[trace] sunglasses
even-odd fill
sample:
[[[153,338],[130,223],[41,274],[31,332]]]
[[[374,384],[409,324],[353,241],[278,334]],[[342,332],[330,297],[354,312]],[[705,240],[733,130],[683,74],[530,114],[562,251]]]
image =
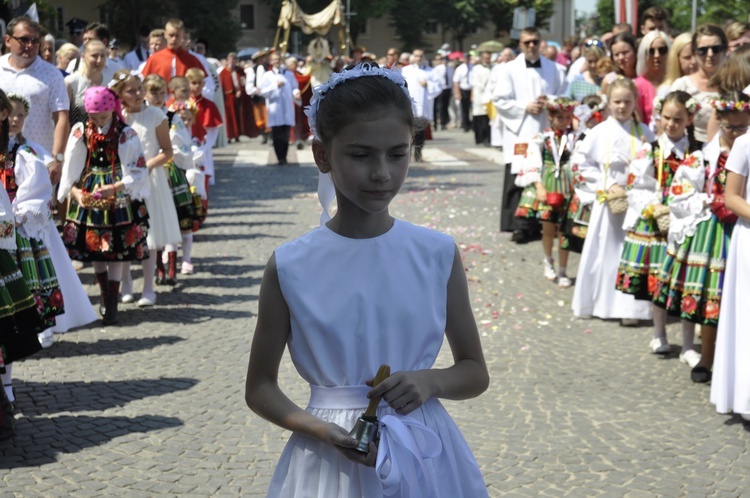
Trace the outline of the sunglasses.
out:
[[[530,40],[522,41],[521,44],[525,46],[536,45],[538,46],[541,42],[541,40],[537,39],[534,39]]]
[[[39,45],[42,39],[38,38],[32,38],[24,36],[18,37],[11,35],[10,36],[10,37],[16,40],[20,43],[24,45]]]
[[[598,39],[590,39],[585,42],[585,47],[591,47],[593,46],[598,47],[604,49],[604,45],[602,41]]]
[[[662,47],[654,48],[649,48],[648,52],[651,57],[655,56],[657,51],[659,55],[663,56],[667,54],[669,50],[667,46],[660,46]]]
[[[707,55],[709,50],[711,50],[713,54],[718,54],[722,53],[726,50],[726,46],[723,44],[718,44],[718,45],[702,47],[697,47],[695,50],[696,54],[702,57]]]

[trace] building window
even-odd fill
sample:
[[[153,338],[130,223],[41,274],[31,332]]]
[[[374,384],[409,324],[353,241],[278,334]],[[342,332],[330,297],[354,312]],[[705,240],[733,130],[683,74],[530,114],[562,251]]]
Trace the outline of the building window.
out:
[[[255,30],[255,19],[254,4],[241,4],[240,7],[240,18],[241,28],[244,30]]]
[[[424,30],[426,34],[438,34],[438,25],[437,21],[433,20],[432,20],[425,22],[425,30]]]

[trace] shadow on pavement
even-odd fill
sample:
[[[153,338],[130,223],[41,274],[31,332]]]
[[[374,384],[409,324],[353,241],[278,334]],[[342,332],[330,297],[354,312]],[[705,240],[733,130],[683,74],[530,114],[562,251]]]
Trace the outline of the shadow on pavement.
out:
[[[63,337],[57,336],[58,340],[53,348],[45,349],[23,361],[29,362],[41,359],[67,358],[80,356],[97,355],[103,356],[124,354],[130,352],[147,350],[166,345],[172,345],[185,340],[185,338],[172,335],[164,336],[132,338],[104,338],[91,343],[85,342],[74,342],[68,341]]]
[[[188,390],[197,385],[199,380],[190,378],[176,378],[165,377],[153,379],[138,379],[114,381],[96,381],[88,382],[82,381],[41,383],[32,381],[14,380],[14,390],[16,394],[17,410],[27,417],[64,412],[100,411],[124,406],[133,401]],[[127,369],[127,362],[122,362],[119,367]]]
[[[90,447],[102,445],[118,437],[133,433],[146,433],[152,431],[178,427],[184,424],[180,418],[152,415],[145,415],[134,417],[115,416],[111,417],[101,417],[65,415],[51,418],[21,418],[16,421],[16,438],[0,443],[0,469],[8,469],[34,467],[56,462],[60,454],[78,452]]]

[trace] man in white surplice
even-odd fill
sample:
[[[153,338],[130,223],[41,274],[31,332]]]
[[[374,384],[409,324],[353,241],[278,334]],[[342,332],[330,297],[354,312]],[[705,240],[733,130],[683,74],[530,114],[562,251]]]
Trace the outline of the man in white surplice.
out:
[[[423,66],[424,53],[421,49],[414,50],[410,58],[410,64],[402,68],[401,72],[407,84],[409,92],[415,103],[416,116],[422,117],[427,120],[427,126],[425,130],[417,132],[414,139],[415,145],[415,157],[418,161],[421,160],[421,148],[424,140],[432,140],[430,123],[432,123],[434,112],[434,99],[442,91],[442,81],[432,76],[431,71],[427,71]]]
[[[521,31],[519,42],[521,53],[517,58],[503,65],[493,92],[492,99],[504,126],[503,141],[503,151],[506,164],[501,211],[500,230],[513,232],[513,240],[517,242],[525,242],[534,237],[539,229],[535,220],[526,220],[513,216],[523,189],[514,185],[517,172],[511,165],[516,144],[527,143],[548,126],[547,115],[544,104],[547,99],[556,97],[564,91],[564,82],[554,62],[540,56],[540,34],[537,28],[529,27]]]

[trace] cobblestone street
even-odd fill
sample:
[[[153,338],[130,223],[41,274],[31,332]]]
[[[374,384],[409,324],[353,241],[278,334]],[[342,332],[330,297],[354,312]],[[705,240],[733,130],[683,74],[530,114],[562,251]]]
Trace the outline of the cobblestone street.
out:
[[[180,276],[173,292],[161,286],[157,306],[148,310],[121,304],[120,326],[103,328],[98,325],[57,336],[57,344],[14,366],[17,412],[17,438],[0,444],[0,497],[69,496],[263,496],[288,433],[255,416],[244,403],[244,382],[257,309],[257,298],[264,265],[275,247],[318,225],[320,209],[316,194],[317,173],[309,150],[291,150],[289,160],[300,166],[272,166],[273,148],[246,140],[215,152],[218,162],[207,224],[194,238],[195,275]],[[750,497],[750,428],[735,417],[716,414],[709,400],[709,386],[691,383],[688,367],[679,362],[677,345],[666,359],[649,354],[650,326],[621,327],[618,322],[573,319],[570,307],[574,289],[562,289],[542,278],[542,244],[516,245],[498,231],[502,154],[493,149],[474,146],[471,134],[451,130],[440,132],[424,151],[425,162],[415,165],[391,211],[394,216],[452,234],[461,249],[491,377],[490,389],[476,400],[444,402],[476,454],[491,496],[652,497]],[[286,354],[280,380],[289,396],[304,407],[309,393]],[[80,273],[90,297],[97,294],[90,265]],[[669,341],[680,343],[678,322],[669,326]],[[448,365],[451,353],[445,343],[437,366]],[[140,265],[134,265],[135,291],[141,289]],[[575,275],[578,256],[572,254],[569,275]]]

